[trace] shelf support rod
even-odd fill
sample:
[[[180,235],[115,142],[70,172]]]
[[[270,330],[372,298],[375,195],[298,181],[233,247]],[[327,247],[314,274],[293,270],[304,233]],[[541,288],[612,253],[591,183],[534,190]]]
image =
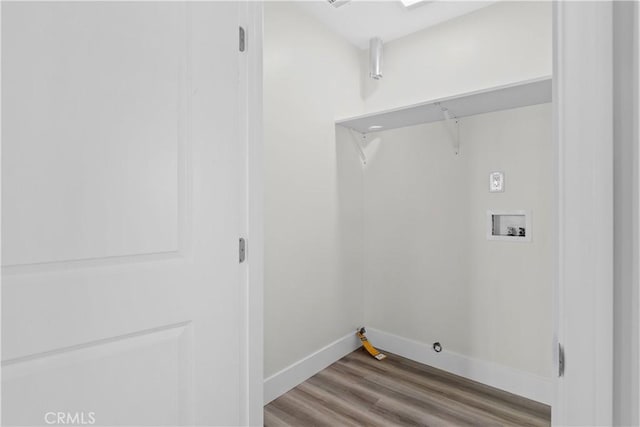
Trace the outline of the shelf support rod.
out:
[[[367,161],[366,155],[363,146],[367,139],[367,134],[358,132],[351,128],[349,128],[350,133],[352,137],[352,141],[355,148],[361,161],[362,161],[363,165],[366,165]]]

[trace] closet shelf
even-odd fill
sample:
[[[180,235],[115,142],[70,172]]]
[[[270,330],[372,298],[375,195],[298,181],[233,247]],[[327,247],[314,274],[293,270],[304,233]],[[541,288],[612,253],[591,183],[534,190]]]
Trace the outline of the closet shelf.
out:
[[[448,111],[449,117],[457,119],[473,115],[551,102],[552,98],[552,77],[545,77],[448,97],[429,101],[404,107],[364,115],[336,121],[336,124],[352,129],[363,134],[376,131],[392,129],[446,120],[445,111]]]

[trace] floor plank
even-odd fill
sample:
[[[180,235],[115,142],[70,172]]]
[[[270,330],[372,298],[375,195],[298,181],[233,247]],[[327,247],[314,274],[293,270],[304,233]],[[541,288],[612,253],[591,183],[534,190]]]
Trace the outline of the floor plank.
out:
[[[264,418],[266,427],[313,426],[494,426],[550,426],[550,407],[401,357],[385,352],[388,357],[382,361],[377,361],[361,350],[356,350],[282,396],[265,406]]]

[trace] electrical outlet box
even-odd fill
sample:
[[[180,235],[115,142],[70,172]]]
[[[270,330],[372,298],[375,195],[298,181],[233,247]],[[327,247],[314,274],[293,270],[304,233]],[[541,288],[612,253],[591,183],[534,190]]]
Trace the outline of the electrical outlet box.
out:
[[[493,193],[498,192],[502,192],[506,191],[504,190],[505,180],[504,173],[500,171],[490,172],[489,179],[489,191]]]

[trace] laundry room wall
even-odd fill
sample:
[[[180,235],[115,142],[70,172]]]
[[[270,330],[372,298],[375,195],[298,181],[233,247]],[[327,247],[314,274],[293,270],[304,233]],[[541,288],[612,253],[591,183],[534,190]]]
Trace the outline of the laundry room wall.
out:
[[[359,88],[359,50],[330,31],[292,2],[266,2],[264,8],[264,124],[265,180],[265,331],[265,376],[269,377],[354,331],[363,319],[363,308],[360,299],[362,288],[362,175],[357,154],[350,145],[336,144],[335,118],[342,116],[360,114],[362,110]]]
[[[383,142],[371,146],[364,181],[365,205],[364,210],[366,325],[430,346],[433,341],[441,341],[445,348],[468,358],[508,367],[546,379],[551,375],[552,351],[551,237],[552,193],[551,109],[549,104],[465,118],[461,120],[461,154],[456,157],[442,122],[378,133]],[[366,112],[370,113],[518,82],[547,77],[552,74],[552,5],[548,2],[501,2],[384,44],[383,78],[376,81],[368,77],[368,52],[361,52],[361,88]],[[531,243],[489,242],[486,238],[486,211],[490,209],[532,209],[534,237]],[[488,193],[488,174],[495,169],[506,173],[507,191],[498,195]]]
[[[348,131],[334,124],[336,120],[529,79],[551,75],[551,5],[547,2],[501,2],[408,36],[384,44],[383,79],[375,82],[367,76],[366,54],[324,26],[294,2],[266,2],[265,7],[264,63],[265,165],[265,371],[268,389],[277,381],[291,385],[303,377],[289,374],[307,369],[311,360],[363,323],[372,328],[425,344],[439,339],[447,351],[540,376],[548,376],[550,364],[550,282],[545,265],[528,277],[514,276],[518,267],[526,271],[540,261],[547,242],[536,234],[531,245],[496,242],[486,254],[485,230],[486,212],[498,199],[484,200],[489,169],[504,163],[509,191],[502,196],[504,206],[530,207],[534,212],[534,227],[545,226],[545,201],[521,197],[547,197],[544,181],[534,182],[533,173],[548,167],[544,155],[550,143],[550,108],[542,106],[463,119],[460,156],[455,156],[441,123],[380,133],[384,140],[363,168]],[[513,165],[521,165],[526,156],[535,161],[511,172]],[[516,313],[525,297],[532,303]]]
[[[368,78],[368,51],[361,51],[362,83],[362,95],[367,112],[375,112],[440,98],[552,75],[552,3],[547,1],[529,2],[504,1],[395,40],[384,43],[383,68],[383,78],[377,81]]]
[[[440,342],[445,349],[471,360],[491,363],[547,378],[551,377],[552,333],[552,157],[551,104],[533,106],[473,116],[460,119],[460,154],[454,154],[451,138],[441,122],[379,132],[380,144],[365,168],[364,188],[365,296],[365,322],[368,327],[424,344],[429,351],[433,342]],[[491,241],[487,239],[487,210],[529,210],[532,215],[532,242]],[[489,173],[501,170],[505,175],[505,192],[489,193]]]

